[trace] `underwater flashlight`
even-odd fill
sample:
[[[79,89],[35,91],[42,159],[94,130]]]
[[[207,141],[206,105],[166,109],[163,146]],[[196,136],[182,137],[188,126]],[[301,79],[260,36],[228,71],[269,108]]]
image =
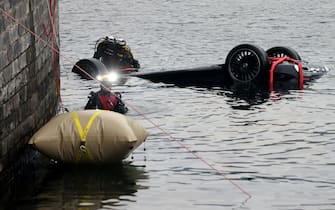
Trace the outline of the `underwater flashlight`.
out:
[[[98,75],[96,78],[97,80],[102,81],[114,82],[118,81],[119,77],[118,73],[114,71],[107,74],[103,75]]]
[[[112,82],[116,82],[118,80],[119,76],[116,72],[112,72],[108,74],[107,77],[108,81]]]

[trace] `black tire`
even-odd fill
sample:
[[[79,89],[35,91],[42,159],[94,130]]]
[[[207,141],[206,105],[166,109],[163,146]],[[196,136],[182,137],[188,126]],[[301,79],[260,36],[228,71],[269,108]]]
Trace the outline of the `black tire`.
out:
[[[242,44],[233,48],[228,54],[226,58],[226,63],[225,63],[227,75],[234,81],[240,82],[242,83],[246,83],[258,80],[263,79],[269,64],[268,57],[265,51],[260,47],[256,45],[248,44]]]
[[[302,60],[299,54],[293,49],[289,47],[281,46],[276,46],[278,47],[273,47],[267,50],[266,53],[267,53],[269,57],[281,58],[282,57],[287,56],[296,60]]]
[[[73,65],[72,72],[79,74],[82,78],[90,80],[93,79],[90,77],[94,77],[95,78],[98,74],[107,73],[107,70],[104,64],[97,59],[93,58],[88,58],[90,59],[83,59],[79,60],[74,66]],[[84,70],[85,72],[81,71]]]

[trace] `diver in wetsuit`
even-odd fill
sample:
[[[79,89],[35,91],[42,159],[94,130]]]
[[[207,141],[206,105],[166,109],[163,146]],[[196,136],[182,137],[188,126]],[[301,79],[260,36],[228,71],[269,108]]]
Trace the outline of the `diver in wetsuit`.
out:
[[[140,64],[139,64],[138,60],[134,59],[133,55],[130,48],[129,47],[126,43],[126,41],[122,39],[115,39],[114,37],[110,37],[106,36],[106,37],[99,39],[96,43],[96,48],[93,57],[94,58],[101,60],[106,66],[111,67],[109,66],[114,66],[126,68],[136,68],[136,69],[140,68]]]
[[[121,98],[121,94],[117,92],[113,93],[109,90],[103,85],[101,85],[101,89],[99,91],[95,92],[92,91],[90,94],[89,99],[85,107],[85,109],[97,109],[113,111],[123,114],[125,114],[128,110],[128,109],[122,101]]]

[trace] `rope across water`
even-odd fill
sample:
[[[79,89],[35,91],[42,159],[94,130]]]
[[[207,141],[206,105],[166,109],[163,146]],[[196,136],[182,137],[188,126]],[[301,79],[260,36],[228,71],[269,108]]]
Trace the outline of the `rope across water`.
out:
[[[134,106],[129,103],[125,101],[125,104],[135,111],[135,112],[141,116],[147,121],[162,132],[163,133],[172,141],[176,142],[179,146],[183,148],[210,168],[218,174],[222,176],[224,179],[228,181],[240,191],[247,196],[247,200],[251,198],[252,196],[240,186],[236,183],[227,177],[224,173],[213,166],[207,161],[205,159],[195,152],[190,148],[174,137],[167,131],[163,128],[155,123],[154,121],[149,118],[142,112]],[[66,61],[70,63],[72,63],[69,58],[68,58],[59,51],[54,45],[55,44],[51,44],[39,36],[27,27],[20,22],[14,17],[2,8],[0,6],[0,11],[2,15],[11,20],[28,32],[48,47],[56,54],[57,54],[61,57]],[[76,67],[82,72],[90,78],[94,80],[112,92],[112,90],[101,82],[88,73],[82,68],[74,63],[75,68]],[[50,20],[51,22],[52,31],[54,32],[54,27],[53,20]],[[50,18],[52,18],[51,11],[50,9]],[[59,93],[59,97],[61,98],[60,91]],[[50,0],[50,4],[53,2]],[[55,36],[54,34],[53,32],[53,36]]]

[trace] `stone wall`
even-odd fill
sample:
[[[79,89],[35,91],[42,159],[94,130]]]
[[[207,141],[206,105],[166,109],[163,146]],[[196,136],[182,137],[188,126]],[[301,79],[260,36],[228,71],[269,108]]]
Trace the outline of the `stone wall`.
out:
[[[11,176],[13,166],[18,160],[20,155],[25,149],[28,141],[31,136],[57,112],[58,99],[56,78],[59,77],[58,71],[59,67],[58,56],[45,44],[17,24],[11,20],[5,17],[4,13],[0,11],[0,121],[0,182],[6,180],[6,184]],[[21,23],[49,43],[57,48],[58,31],[58,5],[56,0],[0,0],[0,7],[15,17]],[[54,36],[51,24],[50,17],[54,17],[55,29],[56,32]],[[29,162],[29,157],[23,159]]]

